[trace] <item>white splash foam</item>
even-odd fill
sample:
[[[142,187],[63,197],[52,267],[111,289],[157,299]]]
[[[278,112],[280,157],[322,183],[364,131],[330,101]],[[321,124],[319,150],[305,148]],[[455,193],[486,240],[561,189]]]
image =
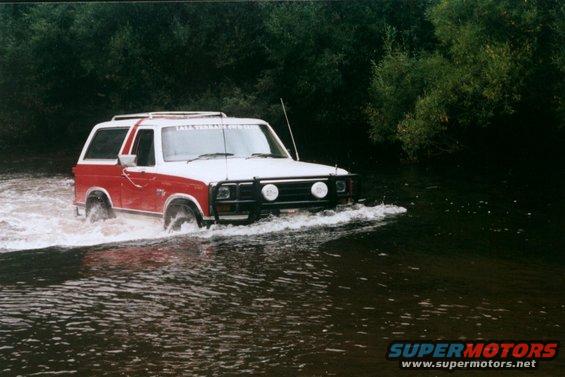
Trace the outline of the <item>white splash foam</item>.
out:
[[[315,214],[305,213],[299,213],[295,215],[282,217],[275,217],[268,219],[246,226],[220,225],[216,225],[207,230],[200,230],[197,234],[201,237],[230,236],[244,236],[257,235],[281,232],[287,230],[296,231],[308,228],[339,226],[348,223],[355,222],[378,221],[382,220],[389,215],[393,215],[406,212],[405,208],[392,205],[384,205],[369,207],[362,205],[357,205],[339,210],[331,210],[320,212]]]
[[[342,210],[324,212],[316,214],[298,214],[291,216],[264,220],[248,226],[232,226],[218,225],[196,231],[185,229],[173,234],[166,232],[159,221],[138,216],[132,219],[121,217],[91,224],[83,217],[76,217],[73,202],[73,180],[65,177],[57,177],[39,178],[27,176],[4,176],[0,182],[0,249],[5,251],[35,249],[56,246],[70,247],[75,246],[87,246],[128,241],[166,238],[173,235],[186,234],[201,238],[261,235],[289,230],[296,231],[307,228],[337,226],[347,223],[359,221],[381,221],[387,216],[407,212],[404,208],[391,205],[382,205],[371,207],[360,205]]]

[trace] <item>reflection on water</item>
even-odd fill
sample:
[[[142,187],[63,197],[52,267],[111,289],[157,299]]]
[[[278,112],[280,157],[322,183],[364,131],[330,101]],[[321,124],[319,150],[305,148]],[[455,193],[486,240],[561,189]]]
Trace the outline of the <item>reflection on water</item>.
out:
[[[0,375],[41,375],[56,372],[83,375],[220,375],[262,373],[268,375],[337,375],[398,376],[397,364],[383,360],[389,339],[475,339],[479,338],[560,339],[564,334],[562,206],[557,177],[551,176],[538,182],[517,177],[483,175],[469,184],[454,172],[442,173],[410,171],[370,177],[374,197],[408,207],[408,213],[371,220],[363,218],[332,225],[250,234],[247,230],[229,229],[230,234],[195,237],[183,236],[74,248],[19,251],[0,254]],[[564,365],[561,358],[544,364],[534,375],[558,376]],[[480,370],[472,375],[488,376],[494,374]],[[505,370],[505,376],[523,375]],[[403,372],[408,375],[424,375],[429,373]]]

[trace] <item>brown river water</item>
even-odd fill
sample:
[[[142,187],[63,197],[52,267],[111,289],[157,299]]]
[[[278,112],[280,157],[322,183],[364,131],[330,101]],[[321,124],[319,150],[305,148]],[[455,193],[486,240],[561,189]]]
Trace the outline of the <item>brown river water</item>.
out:
[[[222,227],[168,234],[159,225],[140,220],[112,220],[94,225],[74,216],[71,204],[73,185],[68,166],[23,163],[0,172],[0,376],[80,375],[110,376],[225,375],[254,374],[274,375],[407,376],[448,375],[441,371],[405,371],[384,357],[390,340],[457,339],[563,339],[565,334],[565,236],[565,175],[562,167],[472,168],[461,166],[378,166],[364,174],[367,205],[332,212],[273,219],[245,227]],[[455,375],[565,376],[565,364],[561,355],[532,371],[454,371]]]

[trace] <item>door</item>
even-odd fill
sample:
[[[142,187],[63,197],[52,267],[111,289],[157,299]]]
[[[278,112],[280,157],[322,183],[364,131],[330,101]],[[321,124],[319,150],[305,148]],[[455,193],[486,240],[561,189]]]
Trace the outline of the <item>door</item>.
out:
[[[156,211],[155,195],[151,194],[155,192],[155,162],[154,131],[151,129],[139,129],[136,136],[131,153],[137,155],[137,166],[133,167],[125,168],[122,173],[121,197],[122,201],[122,207],[127,210],[154,212]]]

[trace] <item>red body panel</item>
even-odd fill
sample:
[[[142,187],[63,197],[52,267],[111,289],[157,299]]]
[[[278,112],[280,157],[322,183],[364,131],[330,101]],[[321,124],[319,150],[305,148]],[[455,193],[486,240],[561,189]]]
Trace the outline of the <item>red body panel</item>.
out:
[[[204,216],[210,216],[208,192],[208,187],[204,182],[180,177],[158,174],[154,174],[155,178],[155,189],[160,189],[164,190],[164,194],[161,196],[157,195],[156,204],[157,211],[161,212],[165,210],[164,205],[171,195],[180,194],[186,194],[195,198],[202,210]]]
[[[163,214],[165,202],[173,195],[178,194],[190,195],[197,201],[201,208],[204,216],[209,216],[208,187],[203,182],[180,177],[146,172],[127,172],[128,179],[123,173],[123,167],[119,165],[107,165],[77,164],[73,170],[75,177],[75,204],[85,204],[87,191],[95,186],[106,190],[114,208],[119,209]]]
[[[123,179],[121,183],[121,207],[125,209],[134,210],[153,212],[159,212],[156,206],[156,186],[155,182],[156,178],[154,174],[143,172],[127,172],[128,178],[122,176]]]
[[[121,178],[122,167],[118,165],[85,165],[77,164],[73,170],[75,175],[75,204],[85,204],[86,200],[86,194],[89,189],[93,187],[99,187],[105,189],[108,193],[113,207],[121,207],[121,190],[122,176]]]

